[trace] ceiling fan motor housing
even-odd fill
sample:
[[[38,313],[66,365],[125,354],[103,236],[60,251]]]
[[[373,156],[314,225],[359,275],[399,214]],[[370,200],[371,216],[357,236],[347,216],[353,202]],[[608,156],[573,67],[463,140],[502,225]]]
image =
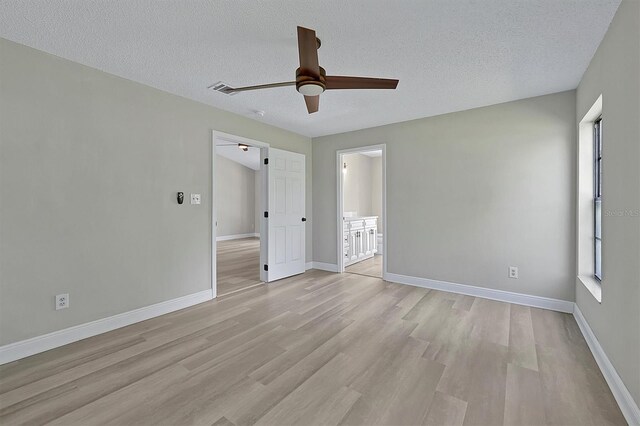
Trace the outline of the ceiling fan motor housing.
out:
[[[315,96],[320,94],[326,90],[326,72],[323,67],[319,67],[319,76],[315,76],[312,72],[302,68],[298,68],[296,71],[296,88],[298,92],[306,96]]]

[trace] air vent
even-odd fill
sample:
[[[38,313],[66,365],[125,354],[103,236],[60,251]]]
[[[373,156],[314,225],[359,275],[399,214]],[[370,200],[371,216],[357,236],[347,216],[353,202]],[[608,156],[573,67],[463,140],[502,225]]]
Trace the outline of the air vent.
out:
[[[208,87],[208,89],[214,90],[231,96],[236,94],[239,92],[233,92],[229,91],[229,89],[233,89],[232,87],[223,82],[220,81]]]

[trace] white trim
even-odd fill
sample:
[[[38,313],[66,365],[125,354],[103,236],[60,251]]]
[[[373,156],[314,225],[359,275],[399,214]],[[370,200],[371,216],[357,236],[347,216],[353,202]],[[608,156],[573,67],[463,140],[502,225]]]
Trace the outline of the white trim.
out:
[[[473,296],[505,302],[568,313],[573,313],[574,303],[569,301],[524,294],[468,285],[415,277],[391,273],[387,273],[385,277],[386,281],[426,288]]]
[[[205,302],[213,299],[213,293],[211,289],[202,291],[137,309],[57,331],[0,347],[0,364],[4,364],[71,343],[87,338],[159,316]]]
[[[312,262],[313,266],[312,265],[313,269],[321,270],[331,272],[338,272],[338,265],[334,264],[327,263],[321,262],[314,262],[316,261]]]
[[[211,134],[211,183],[211,239],[210,243],[211,247],[211,289],[213,298],[217,297],[217,216],[216,193],[216,150],[215,146],[216,132],[214,129]]]
[[[576,303],[573,314],[578,325],[595,359],[619,406],[627,422],[631,425],[640,425],[640,410],[633,398],[604,351],[580,310]]]
[[[351,153],[362,153],[372,151],[382,151],[381,157],[382,190],[382,234],[387,236],[387,190],[386,167],[386,144],[379,144],[346,149],[336,150],[336,157],[337,203],[337,214],[336,255],[337,263],[335,272],[343,273],[345,271],[343,251],[343,226],[342,222],[343,212],[343,178],[342,165],[343,163],[342,156]],[[387,257],[383,254],[388,252],[387,247],[387,238],[383,238],[382,248],[383,264],[383,278],[387,278]],[[314,268],[318,270],[323,268]]]
[[[216,237],[216,241],[224,241],[240,239],[249,238],[258,238],[260,237],[260,233],[248,233],[244,234],[238,234],[222,236],[218,236]]]
[[[313,269],[313,262],[306,262],[305,266],[305,270],[308,270]]]
[[[593,126],[598,117],[603,115],[603,97],[601,93],[585,115],[578,123],[577,135],[578,141],[576,155],[577,166],[575,171],[577,183],[575,187],[576,205],[575,213],[576,217],[575,225],[576,251],[576,275],[580,281],[597,301],[601,304],[601,283],[595,279],[594,248],[594,145]]]
[[[589,276],[581,275],[576,277],[580,282],[591,294],[596,300],[600,305],[602,301],[602,287],[600,281],[596,280],[595,276]]]

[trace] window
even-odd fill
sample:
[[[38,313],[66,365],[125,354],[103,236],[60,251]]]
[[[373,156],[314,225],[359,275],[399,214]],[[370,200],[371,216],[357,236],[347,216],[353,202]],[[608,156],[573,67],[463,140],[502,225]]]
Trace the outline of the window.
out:
[[[602,219],[602,117],[599,117],[594,123],[593,127],[594,141],[594,274],[597,279],[601,281],[602,273],[602,231],[601,227]]]
[[[602,283],[600,279],[602,275],[601,248],[602,243],[601,226],[601,219],[603,214],[600,210],[603,186],[601,176],[602,167],[601,163],[603,156],[602,141],[603,112],[603,100],[601,94],[578,123],[578,147],[577,151],[578,163],[577,192],[576,196],[578,209],[576,246],[577,250],[577,278],[599,303],[602,299]]]

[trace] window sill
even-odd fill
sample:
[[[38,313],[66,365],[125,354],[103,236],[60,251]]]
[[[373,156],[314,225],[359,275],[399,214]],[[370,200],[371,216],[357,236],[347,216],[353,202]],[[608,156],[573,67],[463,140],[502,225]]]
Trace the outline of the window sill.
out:
[[[601,283],[595,278],[590,276],[585,276],[581,275],[577,277],[579,280],[587,289],[599,303],[601,303],[602,293]]]

